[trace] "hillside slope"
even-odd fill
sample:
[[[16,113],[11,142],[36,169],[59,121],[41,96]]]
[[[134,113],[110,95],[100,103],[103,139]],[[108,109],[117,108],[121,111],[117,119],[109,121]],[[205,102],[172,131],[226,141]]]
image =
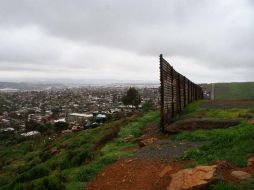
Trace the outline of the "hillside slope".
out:
[[[90,180],[105,166],[123,157],[132,155],[131,153],[124,150],[135,145],[136,138],[140,136],[146,123],[151,122],[159,122],[159,112],[150,112],[143,115],[136,115],[104,124],[97,128],[80,131],[75,133],[48,137],[49,136],[23,141],[10,139],[0,140],[0,190],[64,190],[79,190],[84,189],[85,182]],[[133,137],[127,143],[122,140],[131,135]]]
[[[234,99],[238,100],[249,99],[254,99],[254,82],[234,82],[232,83],[214,83],[214,95],[215,99]],[[201,84],[201,85],[204,90],[205,91],[211,94],[212,90],[212,84]]]

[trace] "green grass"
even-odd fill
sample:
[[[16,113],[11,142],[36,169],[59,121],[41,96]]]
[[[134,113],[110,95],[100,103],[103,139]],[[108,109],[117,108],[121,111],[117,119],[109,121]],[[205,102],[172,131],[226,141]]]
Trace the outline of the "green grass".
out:
[[[199,117],[206,118],[212,118],[231,119],[237,119],[235,118],[246,119],[253,118],[254,116],[254,112],[253,108],[231,108],[223,109],[215,108],[207,109],[202,107],[202,104],[206,103],[206,100],[198,100],[200,101],[195,101],[192,103],[186,106],[186,107],[183,111],[179,116],[174,119],[177,120],[193,118],[201,118]]]
[[[215,184],[210,186],[209,189],[210,190],[240,190],[239,187],[235,186],[237,185],[230,184],[223,182],[219,182]]]
[[[215,98],[218,99],[254,99],[254,83],[252,82],[248,82],[244,83],[219,83],[215,85]]]
[[[184,132],[177,135],[175,137],[176,140],[204,141],[208,141],[204,145],[198,148],[191,149],[185,152],[184,156],[182,156],[182,159],[189,159],[193,160],[197,164],[209,164],[217,160],[227,160],[232,162],[238,166],[246,166],[247,160],[247,155],[254,152],[254,126],[244,122],[236,126],[225,129],[203,130],[199,130],[192,132]]]
[[[205,143],[201,147],[189,149],[183,155],[177,159],[184,160],[192,160],[193,162],[185,167],[194,167],[200,164],[211,164],[218,160],[225,160],[231,162],[237,166],[242,167],[246,167],[247,163],[247,159],[249,154],[254,153],[254,126],[247,123],[247,119],[254,118],[254,113],[253,109],[249,108],[239,108],[221,109],[217,108],[205,109],[201,105],[206,102],[204,100],[194,102],[188,105],[180,117],[177,118],[177,120],[182,119],[186,119],[195,117],[208,118],[213,118],[232,119],[239,118],[243,120],[239,125],[224,129],[202,130],[198,130],[191,132],[182,132],[172,137],[173,139],[178,140],[198,141],[202,141]],[[219,182],[210,186],[208,190],[250,190],[254,189],[254,180],[248,182],[236,185],[223,182]]]
[[[203,101],[204,100],[198,100],[200,101],[195,101],[190,104],[189,103],[183,111],[182,111],[181,115],[178,115],[175,119],[175,120],[179,120],[188,118],[197,117],[200,113],[202,110],[201,106]]]
[[[1,141],[0,146],[0,190],[10,190],[14,189],[25,190],[41,189],[56,190],[60,189],[73,190],[83,190],[86,182],[90,180],[103,168],[107,165],[116,161],[121,158],[132,155],[125,149],[135,145],[136,138],[140,136],[146,123],[154,122],[159,124],[159,113],[155,111],[142,115],[107,123],[97,128],[61,136],[54,140],[48,140],[48,137],[43,137],[39,139],[30,140],[7,146]],[[60,152],[55,155],[51,155],[49,151],[50,147],[57,147]],[[134,137],[128,143],[124,143],[123,139],[128,136]]]
[[[254,188],[254,180],[249,180],[251,181],[244,182],[240,184],[231,184],[224,182],[222,182],[222,181],[212,185],[209,188],[209,190],[253,190]]]
[[[231,83],[215,83],[215,99],[236,99],[240,100],[247,99],[254,99],[254,82],[235,82]],[[211,91],[211,84],[203,84],[202,86],[209,91]]]

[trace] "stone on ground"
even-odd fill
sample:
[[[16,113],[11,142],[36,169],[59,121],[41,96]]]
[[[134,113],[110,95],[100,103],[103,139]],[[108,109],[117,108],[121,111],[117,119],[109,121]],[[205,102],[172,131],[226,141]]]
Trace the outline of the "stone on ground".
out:
[[[150,138],[139,141],[139,146],[142,147],[153,144],[159,139],[155,137],[152,137]]]
[[[247,173],[248,172],[238,171],[232,171],[231,174],[232,176],[240,180],[247,180],[251,178],[252,178],[251,174]]]
[[[250,124],[254,125],[254,119],[250,119],[252,120],[249,120],[249,124]]]
[[[167,166],[162,170],[160,174],[159,173],[160,178],[164,177],[167,173],[173,170],[172,166],[169,165]]]
[[[248,165],[247,163],[248,167],[254,167],[254,155],[252,158],[251,156],[248,160]]]
[[[213,165],[211,166],[198,166],[194,168],[190,169],[185,169],[181,170],[176,173],[171,175],[172,179],[170,185],[169,185],[167,190],[189,190],[202,188],[206,187],[211,183],[218,179],[218,169],[217,165]]]
[[[134,137],[133,135],[129,135],[123,139],[123,142],[126,143],[130,142]]]

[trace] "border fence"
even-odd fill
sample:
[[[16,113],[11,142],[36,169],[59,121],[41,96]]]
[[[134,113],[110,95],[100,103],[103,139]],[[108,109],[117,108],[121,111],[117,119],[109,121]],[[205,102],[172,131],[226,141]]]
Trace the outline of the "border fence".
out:
[[[172,66],[164,59],[162,53],[160,56],[160,75],[161,89],[160,87],[161,93],[161,127],[163,132],[165,127],[165,126],[170,124],[175,116],[181,112],[187,104],[191,103],[195,100],[202,99],[203,97],[203,92],[201,87],[188,79],[184,76],[174,70]]]

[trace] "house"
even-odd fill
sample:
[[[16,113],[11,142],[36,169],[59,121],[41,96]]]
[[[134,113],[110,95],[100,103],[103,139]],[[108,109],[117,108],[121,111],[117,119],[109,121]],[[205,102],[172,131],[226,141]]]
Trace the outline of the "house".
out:
[[[57,123],[61,122],[66,123],[66,119],[65,118],[61,118],[53,121],[55,122],[53,123]]]
[[[68,121],[71,122],[77,122],[79,123],[83,121],[84,120],[88,120],[88,119],[93,117],[93,116],[92,114],[78,113],[70,113],[68,117]]]
[[[20,134],[22,135],[20,136],[29,137],[36,136],[40,136],[40,132],[36,131],[31,131],[29,132]]]
[[[16,130],[14,128],[8,127],[6,128],[4,128],[0,130],[2,132],[14,132]]]
[[[96,122],[105,122],[107,117],[105,114],[98,114],[96,117]]]

